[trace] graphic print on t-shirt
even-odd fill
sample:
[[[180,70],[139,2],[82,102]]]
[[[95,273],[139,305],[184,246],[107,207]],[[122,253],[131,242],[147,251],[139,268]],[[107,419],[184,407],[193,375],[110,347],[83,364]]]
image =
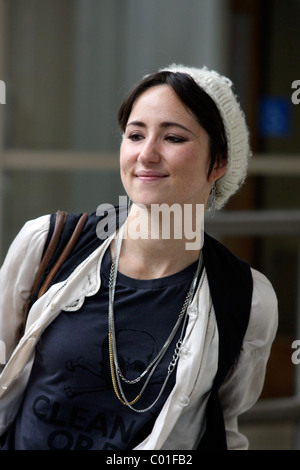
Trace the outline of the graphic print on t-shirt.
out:
[[[146,332],[135,330],[122,330],[116,334],[116,340],[122,352],[118,355],[118,364],[123,375],[129,380],[135,379],[141,375],[157,354],[158,350],[157,345],[153,337]],[[101,391],[111,387],[112,378],[109,363],[108,342],[107,338],[103,341],[102,348],[102,360],[95,365],[81,356],[73,360],[66,361],[66,370],[75,375],[79,373],[82,379],[82,371],[86,371],[86,385],[82,386],[74,386],[65,384],[64,389],[67,398],[71,399],[78,395],[93,393]],[[99,378],[99,385],[95,387],[89,385],[88,381],[89,375]],[[137,349],[136,344],[144,346]]]
[[[61,375],[65,380],[57,385],[60,391],[54,398],[51,393],[45,393],[34,397],[32,411],[39,424],[35,427],[40,429],[44,436],[45,448],[55,450],[64,449],[86,450],[96,448],[117,450],[126,448],[136,432],[140,432],[149,419],[153,414],[148,412],[141,420],[137,420],[137,415],[118,400],[113,391],[109,362],[108,341],[106,337],[98,349],[98,355],[90,354],[86,357],[82,355],[74,359],[68,359],[61,371]],[[119,349],[124,352],[118,355],[120,369],[125,377],[130,380],[134,379],[140,375],[154,358],[158,351],[157,344],[151,334],[133,329],[119,331],[116,338]],[[132,386],[135,394],[140,390],[142,383]],[[154,378],[154,387],[152,391],[156,389]],[[151,394],[147,399],[152,398]]]

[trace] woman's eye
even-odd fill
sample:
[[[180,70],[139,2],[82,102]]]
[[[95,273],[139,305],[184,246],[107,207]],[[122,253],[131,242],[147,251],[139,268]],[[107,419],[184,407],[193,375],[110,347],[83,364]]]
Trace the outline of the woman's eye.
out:
[[[131,133],[133,134],[128,135],[128,139],[134,142],[140,141],[143,137],[141,134],[135,133]]]
[[[183,143],[187,140],[186,139],[181,137],[170,135],[166,137],[166,140],[169,142],[178,144],[177,143],[181,144],[179,143]]]

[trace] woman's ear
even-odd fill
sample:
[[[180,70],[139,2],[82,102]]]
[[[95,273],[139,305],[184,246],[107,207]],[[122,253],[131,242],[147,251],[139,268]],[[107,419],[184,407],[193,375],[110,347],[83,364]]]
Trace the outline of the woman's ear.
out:
[[[211,172],[209,176],[208,181],[211,182],[215,181],[222,177],[226,172],[227,166],[227,159],[223,158],[220,162],[216,162],[216,163]]]

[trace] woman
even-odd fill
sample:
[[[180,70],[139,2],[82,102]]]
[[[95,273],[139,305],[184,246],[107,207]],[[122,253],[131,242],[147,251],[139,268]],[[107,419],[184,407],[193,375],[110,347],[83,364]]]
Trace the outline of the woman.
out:
[[[119,123],[123,133],[120,154],[121,177],[126,192],[132,202],[128,217],[118,219],[119,229],[100,242],[96,234],[102,214],[91,214],[76,246],[48,290],[31,306],[24,334],[19,342],[17,331],[23,320],[23,313],[44,248],[48,242],[56,216],[45,216],[26,224],[11,246],[1,271],[1,300],[0,339],[5,342],[8,361],[0,379],[0,423],[5,449],[247,449],[247,439],[238,432],[237,417],[255,403],[262,389],[266,365],[277,326],[277,304],[275,294],[267,278],[230,253],[224,246],[205,234],[200,243],[193,243],[185,225],[189,222],[196,240],[199,233],[199,207],[220,209],[244,182],[249,156],[248,133],[243,114],[231,89],[231,81],[213,71],[173,65],[168,68],[147,76],[133,88],[122,104],[119,113]],[[164,236],[166,213],[172,207],[177,225],[168,220],[168,236]],[[78,217],[71,214],[61,237],[71,230]]]

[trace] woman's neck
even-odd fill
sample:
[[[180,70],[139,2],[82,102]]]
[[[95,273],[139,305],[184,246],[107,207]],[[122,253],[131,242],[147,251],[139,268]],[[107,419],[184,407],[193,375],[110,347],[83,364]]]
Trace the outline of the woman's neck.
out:
[[[127,219],[124,228],[123,241],[119,261],[119,271],[124,274],[137,279],[149,279],[158,278],[173,274],[182,270],[194,262],[198,260],[201,248],[202,242],[201,238],[203,234],[202,227],[202,221],[200,216],[193,217],[192,213],[184,215],[179,205],[172,205],[172,212],[165,204],[164,208],[160,208],[151,206],[151,210],[138,206],[133,206]],[[115,245],[115,241],[112,242],[111,249],[113,254]],[[184,224],[189,224],[189,227],[185,227]]]

